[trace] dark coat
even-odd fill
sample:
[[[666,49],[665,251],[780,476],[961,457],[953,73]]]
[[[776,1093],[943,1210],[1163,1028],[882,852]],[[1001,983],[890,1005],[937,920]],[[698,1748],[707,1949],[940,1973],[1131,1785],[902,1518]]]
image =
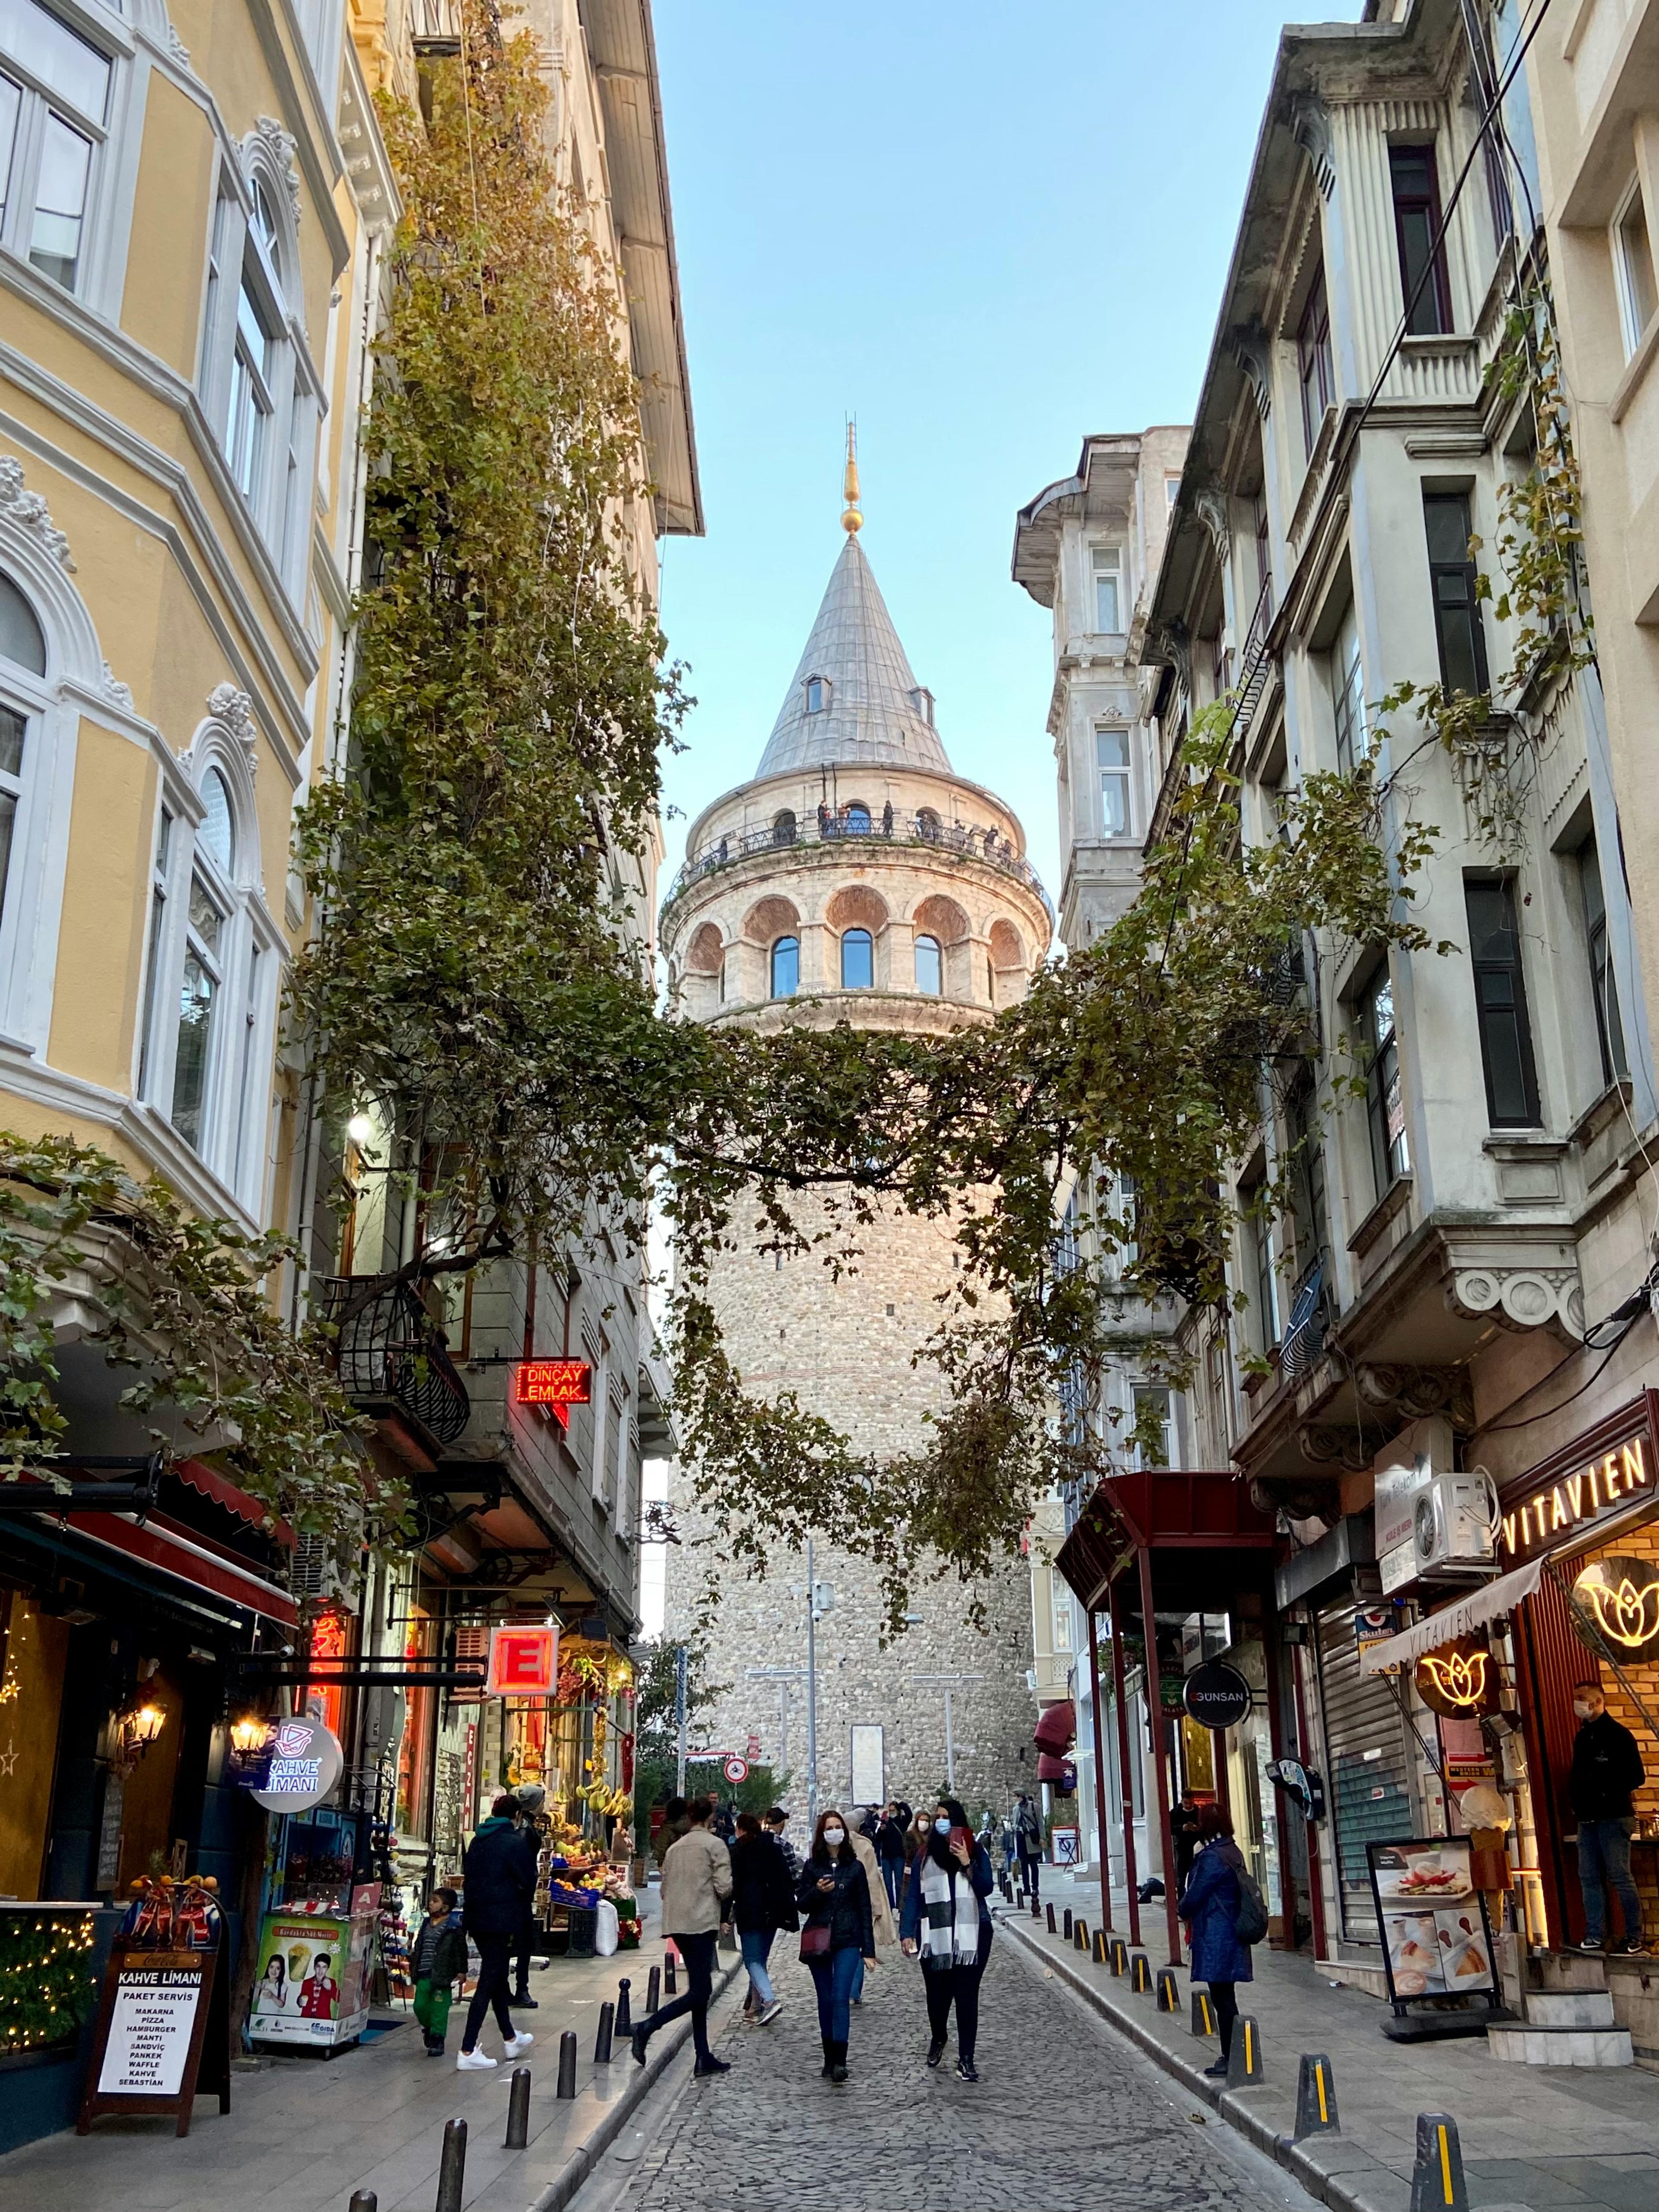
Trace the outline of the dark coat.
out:
[[[690,1831],[690,1823],[688,1816],[683,1814],[672,1821],[666,1821],[659,1831],[654,1846],[655,1853],[659,1869],[673,1844]]]
[[[461,1929],[454,1924],[453,1917],[441,1925],[430,1957],[422,1971],[422,1978],[441,1986],[451,1984],[467,1970],[467,1943]],[[424,1929],[417,1929],[410,1947],[411,1960]]]
[[[906,1856],[904,1829],[895,1820],[884,1820],[879,1825],[874,1838],[875,1847],[878,1856],[883,1861],[902,1862]]]
[[[952,1859],[951,1869],[958,1880],[964,1873],[979,1898],[981,1938],[990,1919],[985,1901],[995,1887],[990,1857],[981,1844],[975,1842],[968,1868],[961,1869]],[[900,1939],[920,1942],[923,1909],[921,1870],[923,1863],[920,1853],[908,1873],[901,1905]]]
[[[740,1935],[794,1929],[799,1925],[794,1898],[794,1885],[782,1851],[772,1838],[739,1835],[730,1849],[733,1882],[731,1915]]]
[[[1237,1875],[1244,1865],[1243,1855],[1231,1838],[1219,1838],[1199,1849],[1178,1905],[1179,1915],[1189,1923],[1190,1975],[1193,1981],[1207,1983],[1247,1981],[1253,1978],[1250,1949],[1237,1935],[1237,1919],[1243,1896]]]
[[[1630,1818],[1632,1792],[1645,1781],[1644,1766],[1634,1735],[1606,1711],[1580,1725],[1575,1738],[1567,1793],[1573,1814],[1580,1820],[1595,1821]]]
[[[808,1926],[830,1925],[831,1952],[857,1947],[866,1959],[875,1957],[872,1903],[865,1869],[848,1848],[839,1861],[828,1864],[808,1856],[796,1886],[795,1903]],[[817,1884],[825,1874],[833,1876],[836,1886],[832,1895],[821,1894]]]
[[[466,1850],[463,1869],[465,1927],[471,1935],[518,1935],[528,1911],[537,1881],[535,1838],[523,1834],[508,1819],[491,1817],[482,1824]]]

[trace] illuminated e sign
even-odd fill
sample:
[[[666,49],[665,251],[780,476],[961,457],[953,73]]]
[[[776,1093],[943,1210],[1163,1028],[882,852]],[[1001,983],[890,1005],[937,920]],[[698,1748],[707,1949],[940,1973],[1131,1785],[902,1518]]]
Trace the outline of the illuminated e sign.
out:
[[[1550,1544],[1553,1539],[1618,1508],[1651,1486],[1644,1439],[1639,1434],[1554,1482],[1540,1487],[1525,1501],[1502,1516],[1504,1547],[1511,1560]]]
[[[558,1632],[556,1626],[542,1625],[495,1626],[491,1632],[487,1685],[489,1694],[505,1697],[545,1697],[553,1694],[557,1677]]]
[[[514,1399],[517,1405],[539,1407],[550,1410],[563,1427],[568,1427],[569,1407],[590,1403],[591,1368],[586,1361],[563,1358],[525,1361],[514,1367]]]

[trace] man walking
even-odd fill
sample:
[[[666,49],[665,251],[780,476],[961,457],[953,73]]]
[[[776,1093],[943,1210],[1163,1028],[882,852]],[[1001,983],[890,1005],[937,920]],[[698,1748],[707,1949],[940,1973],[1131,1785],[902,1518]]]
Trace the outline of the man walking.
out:
[[[1577,1819],[1578,1870],[1585,1917],[1584,1952],[1601,1953],[1607,1943],[1606,1890],[1610,1886],[1619,1898],[1624,1939],[1615,1948],[1637,1956],[1645,1953],[1641,1901],[1631,1875],[1631,1839],[1634,1830],[1632,1794],[1645,1782],[1644,1770],[1634,1735],[1607,1712],[1603,1693],[1597,1683],[1575,1685],[1572,1704],[1580,1723],[1575,1738],[1568,1790],[1571,1808]]]
[[[664,1931],[673,1939],[686,1967],[687,1990],[635,2028],[632,2041],[633,2056],[641,2066],[646,2061],[649,2038],[659,2027],[690,2011],[691,2016],[697,2075],[710,2075],[731,2069],[710,2051],[706,2031],[718,1934],[726,1902],[732,1895],[733,1878],[730,1851],[709,1827],[714,1808],[708,1797],[698,1797],[687,1806],[688,1830],[671,1846],[662,1863],[661,1917]]]
[[[874,1840],[883,1882],[890,1908],[896,1911],[900,1905],[905,1868],[904,1830],[896,1804],[890,1801],[883,1809]]]
[[[789,1816],[786,1809],[780,1806],[774,1806],[764,1816],[763,1826],[782,1853],[793,1883],[799,1879],[801,1869],[800,1856],[787,1835]]]
[[[1033,1901],[1038,1898],[1042,1847],[1041,1822],[1028,1794],[1020,1791],[1016,1797],[1013,1820],[1016,1849],[1019,1863],[1022,1884]]]
[[[481,1961],[479,1978],[469,2008],[457,2070],[491,2070],[497,2063],[476,2047],[487,2014],[493,2009],[507,2057],[518,2057],[535,2041],[529,2031],[514,2031],[508,2008],[510,1958],[534,1888],[534,1859],[519,1827],[520,1806],[510,1794],[495,1798],[490,1817],[481,1825],[464,1855],[464,1926],[478,1947]]]

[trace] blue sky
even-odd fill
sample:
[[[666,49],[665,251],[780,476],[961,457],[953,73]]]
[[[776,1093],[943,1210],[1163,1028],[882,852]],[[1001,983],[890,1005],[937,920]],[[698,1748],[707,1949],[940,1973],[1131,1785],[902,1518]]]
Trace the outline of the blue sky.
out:
[[[1048,483],[1072,472],[1084,434],[1190,419],[1287,0],[846,0],[832,9],[784,0],[654,0],[707,538],[665,542],[662,614],[673,653],[690,665],[690,750],[666,764],[666,799],[687,816],[753,772],[837,552],[844,416],[857,415],[868,554],[957,770],[999,791],[1023,816],[1034,860],[1056,889],[1054,763],[1044,726],[1051,677],[1049,618],[1008,577],[1015,511]],[[669,818],[669,867],[678,865],[687,820]],[[1357,0],[1337,1],[1325,17],[1358,15]]]

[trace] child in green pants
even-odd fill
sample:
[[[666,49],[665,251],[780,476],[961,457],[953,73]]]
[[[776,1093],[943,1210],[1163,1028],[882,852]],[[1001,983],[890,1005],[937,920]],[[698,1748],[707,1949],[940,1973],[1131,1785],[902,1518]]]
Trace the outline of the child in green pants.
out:
[[[466,1940],[460,1929],[449,1924],[457,1903],[456,1891],[445,1886],[434,1888],[428,1899],[428,1912],[411,1948],[411,1972],[415,1986],[413,2010],[424,2033],[426,2055],[433,2057],[442,2056],[454,1984],[465,1972],[467,1959]]]

